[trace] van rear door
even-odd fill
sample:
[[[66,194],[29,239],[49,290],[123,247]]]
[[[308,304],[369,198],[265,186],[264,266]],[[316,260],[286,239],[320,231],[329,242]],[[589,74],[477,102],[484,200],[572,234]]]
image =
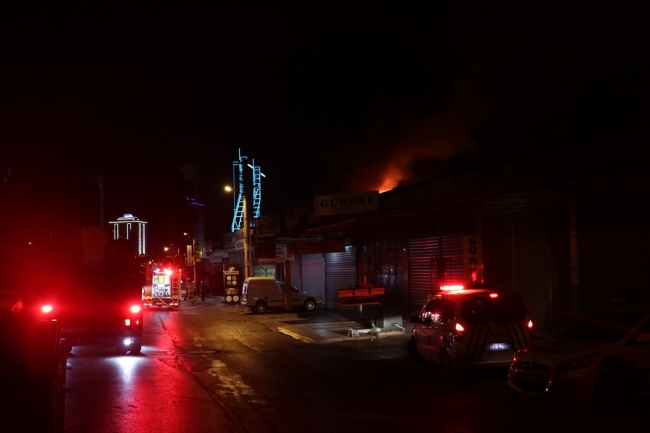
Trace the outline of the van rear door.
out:
[[[526,324],[527,318],[527,311],[523,300],[520,296],[511,294],[488,294],[477,296],[469,296],[463,299],[461,310],[461,318],[470,325],[470,330],[464,337],[466,344],[466,357],[469,362],[507,362],[511,359],[514,352],[531,344],[532,340]]]

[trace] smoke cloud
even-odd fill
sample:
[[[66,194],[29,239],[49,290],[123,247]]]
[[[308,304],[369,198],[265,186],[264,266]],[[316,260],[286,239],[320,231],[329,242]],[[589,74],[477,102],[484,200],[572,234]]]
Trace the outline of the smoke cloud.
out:
[[[360,155],[353,159],[354,163],[343,176],[345,180],[341,188],[345,192],[372,190],[387,191],[397,187],[418,182],[444,174],[450,157],[468,153],[475,149],[475,144],[471,136],[472,131],[471,116],[464,115],[461,105],[455,104],[439,114],[426,116],[392,125],[386,112],[379,116],[380,122],[378,129],[370,133],[368,141]]]

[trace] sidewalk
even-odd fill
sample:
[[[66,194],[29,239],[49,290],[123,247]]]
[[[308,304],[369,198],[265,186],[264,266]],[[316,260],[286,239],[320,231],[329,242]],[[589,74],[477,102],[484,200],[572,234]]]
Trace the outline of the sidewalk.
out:
[[[254,314],[247,308],[238,303],[230,304],[225,303],[223,297],[206,297],[205,302],[199,300],[192,303],[184,300],[181,309],[191,309],[211,306],[236,314],[250,315],[253,320],[270,328],[277,332],[283,333],[303,342],[320,344],[353,340],[366,340],[389,337],[409,339],[412,325],[405,317],[402,324],[403,330],[394,330],[386,331],[378,329],[376,335],[371,332],[372,326],[375,322],[372,310],[360,311],[354,307],[344,307],[339,309],[329,308],[320,308],[309,312],[302,309],[298,309],[290,311],[272,311],[262,314]]]

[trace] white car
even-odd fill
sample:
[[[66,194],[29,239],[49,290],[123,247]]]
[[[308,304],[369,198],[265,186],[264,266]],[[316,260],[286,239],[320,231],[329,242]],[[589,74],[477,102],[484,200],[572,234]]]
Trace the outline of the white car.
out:
[[[528,315],[524,300],[517,294],[485,289],[465,289],[460,286],[445,286],[438,292],[423,306],[419,315],[411,318],[413,325],[412,335],[408,345],[409,355],[415,360],[427,360],[440,365],[444,374],[449,374],[460,368],[505,367],[509,365],[516,350],[532,344],[532,322]]]
[[[650,315],[648,311],[625,308],[620,308],[594,312],[577,320],[553,336],[539,341],[517,352],[514,356],[508,372],[508,382],[511,389],[530,395],[542,395],[562,399],[595,403],[609,407],[623,406],[634,394],[650,390]]]

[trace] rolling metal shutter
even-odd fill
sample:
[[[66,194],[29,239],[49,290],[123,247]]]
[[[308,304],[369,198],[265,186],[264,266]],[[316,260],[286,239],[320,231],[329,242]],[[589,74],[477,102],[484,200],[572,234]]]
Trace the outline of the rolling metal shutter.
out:
[[[440,252],[439,247],[438,237],[433,237],[408,241],[408,261],[410,306],[411,312],[419,311],[432,292],[432,287],[438,285],[438,280],[436,260]],[[462,235],[442,236],[442,256],[446,261],[447,282],[464,282],[463,241]]]
[[[301,257],[301,270],[302,290],[311,293],[321,295],[324,301],[326,300],[326,285],[325,262],[324,254],[303,254]]]
[[[329,253],[325,254],[326,288],[326,294],[325,303],[328,308],[340,308],[340,303],[338,297],[338,290],[357,286],[356,257],[356,247],[346,247],[346,252],[336,253]]]

